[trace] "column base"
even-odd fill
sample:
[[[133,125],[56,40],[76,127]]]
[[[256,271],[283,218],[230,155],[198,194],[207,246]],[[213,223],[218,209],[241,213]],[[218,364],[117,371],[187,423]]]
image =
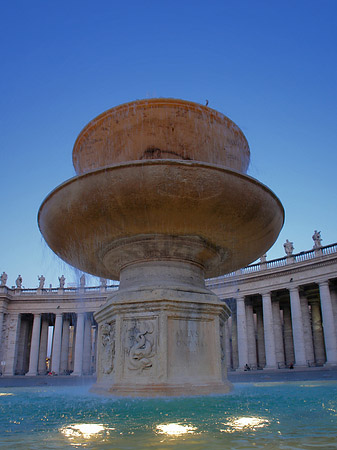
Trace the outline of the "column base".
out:
[[[299,364],[294,364],[294,369],[307,369],[308,367],[309,366],[305,363],[301,363]]]
[[[250,372],[250,370],[246,370],[245,368],[239,367],[234,370],[237,372]]]
[[[323,367],[328,368],[336,368],[337,364],[337,360],[336,362],[326,362],[323,366]]]
[[[24,375],[27,376],[37,376],[38,375],[37,371],[36,373],[31,372],[28,372]]]

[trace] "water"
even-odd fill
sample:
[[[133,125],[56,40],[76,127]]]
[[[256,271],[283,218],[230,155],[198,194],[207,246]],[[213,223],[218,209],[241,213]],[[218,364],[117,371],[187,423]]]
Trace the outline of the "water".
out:
[[[71,449],[80,448],[96,450],[153,449],[191,449],[195,450],[240,449],[337,449],[337,381],[284,382],[280,383],[249,383],[235,384],[235,391],[229,395],[192,398],[162,399],[127,399],[103,398],[89,393],[86,387],[67,387],[1,388],[0,393],[0,448],[20,450],[59,449]]]

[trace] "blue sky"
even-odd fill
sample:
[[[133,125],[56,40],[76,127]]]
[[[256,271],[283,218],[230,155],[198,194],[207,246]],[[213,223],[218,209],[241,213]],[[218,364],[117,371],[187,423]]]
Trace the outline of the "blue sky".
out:
[[[283,244],[286,239],[294,241],[295,252],[311,249],[313,229],[321,230],[324,246],[337,241],[336,219],[337,63],[337,4],[336,0],[248,1],[129,1],[124,3],[115,1],[18,1],[2,2],[0,18],[0,44],[1,54],[0,87],[1,214],[0,229],[0,272],[7,271],[9,287],[21,273],[24,287],[37,287],[37,275],[45,274],[47,284],[57,285],[57,278],[64,272],[68,282],[77,281],[79,274],[62,263],[47,247],[39,233],[36,218],[38,209],[45,196],[56,186],[74,175],[71,156],[73,144],[81,129],[95,116],[116,105],[137,99],[153,97],[173,97],[204,103],[230,117],[246,134],[251,150],[251,163],[248,173],[271,188],[283,203],[286,213],[286,222],[278,240],[268,254],[268,259],[284,256]]]

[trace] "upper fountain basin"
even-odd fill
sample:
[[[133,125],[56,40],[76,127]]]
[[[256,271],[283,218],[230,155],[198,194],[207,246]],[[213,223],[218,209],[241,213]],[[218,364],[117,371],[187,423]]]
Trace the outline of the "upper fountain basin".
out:
[[[102,168],[125,162],[152,159],[166,159],[199,161],[218,165],[241,172],[246,173],[250,158],[250,151],[246,138],[242,132],[229,118],[214,110],[199,104],[183,100],[159,98],[153,99],[140,100],[120,105],[108,110],[91,121],[80,133],[75,143],[73,151],[73,163],[77,174],[82,174]]]

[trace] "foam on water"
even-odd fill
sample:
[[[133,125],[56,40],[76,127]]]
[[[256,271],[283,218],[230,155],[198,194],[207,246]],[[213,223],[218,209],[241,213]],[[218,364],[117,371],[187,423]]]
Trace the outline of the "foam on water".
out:
[[[311,382],[236,384],[233,393],[221,396],[164,399],[132,399],[102,398],[89,393],[85,387],[12,388],[0,389],[0,448],[26,449],[30,450],[82,448],[100,450],[123,449],[249,449],[253,448],[280,449],[336,449],[337,409],[337,381],[332,381]]]

